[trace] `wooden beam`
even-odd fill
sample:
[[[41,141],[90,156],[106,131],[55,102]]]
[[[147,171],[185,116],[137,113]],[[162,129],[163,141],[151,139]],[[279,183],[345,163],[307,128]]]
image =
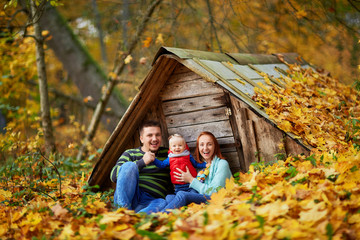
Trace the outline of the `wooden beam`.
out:
[[[133,101],[105,146],[102,154],[96,164],[88,181],[90,185],[99,185],[101,190],[103,186],[108,185],[106,182],[110,182],[109,177],[112,168],[120,156],[126,149],[128,139],[132,137],[139,125],[143,120],[147,111],[151,106],[158,96],[160,91],[176,66],[178,62],[170,56],[161,55],[143,83],[140,91]]]
[[[240,165],[243,167],[242,171],[248,171],[250,164],[254,162],[258,162],[258,158],[255,153],[258,152],[256,141],[256,135],[254,129],[252,120],[248,120],[247,110],[242,103],[242,102],[232,96],[230,97],[233,108],[233,113],[234,117],[237,127],[239,136],[242,146],[243,156],[244,162]]]
[[[216,108],[224,106],[226,106],[226,101],[223,93],[219,93],[221,94],[215,94],[197,97],[188,98],[184,99],[176,100],[165,101],[162,103],[163,109],[165,116],[169,115],[178,114],[183,114],[183,113],[196,111],[209,109]]]

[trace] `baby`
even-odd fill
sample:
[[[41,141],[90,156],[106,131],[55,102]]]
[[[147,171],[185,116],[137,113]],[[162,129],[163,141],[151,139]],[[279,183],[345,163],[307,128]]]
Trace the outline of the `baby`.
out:
[[[164,168],[170,166],[170,172],[171,180],[175,187],[175,195],[179,191],[195,192],[197,191],[189,187],[190,183],[181,182],[176,179],[174,173],[178,171],[177,168],[181,169],[181,170],[186,172],[186,168],[187,166],[192,176],[195,177],[197,176],[197,172],[195,168],[206,168],[206,162],[202,163],[197,163],[190,153],[189,149],[186,143],[184,138],[179,134],[175,134],[169,137],[169,152],[167,160],[161,161],[155,158],[154,163],[158,168]]]

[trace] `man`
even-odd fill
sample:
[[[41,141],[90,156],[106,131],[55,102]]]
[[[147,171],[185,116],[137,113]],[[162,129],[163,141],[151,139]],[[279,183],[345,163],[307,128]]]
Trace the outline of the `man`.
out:
[[[136,212],[143,212],[147,213],[156,212],[161,209],[166,205],[165,197],[172,189],[168,168],[164,169],[160,169],[153,164],[154,159],[165,160],[167,156],[168,149],[160,147],[162,141],[161,128],[159,123],[155,121],[145,121],[140,128],[140,139],[142,146],[137,148],[126,150],[121,156],[112,170],[110,176],[112,181],[116,183],[116,189],[114,195],[114,204],[118,207],[125,207]]]

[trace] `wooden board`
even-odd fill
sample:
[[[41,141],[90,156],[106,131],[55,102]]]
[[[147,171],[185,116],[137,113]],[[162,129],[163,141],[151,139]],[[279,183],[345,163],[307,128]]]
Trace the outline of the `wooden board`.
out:
[[[185,83],[181,82],[177,82],[172,84],[166,84],[166,86],[162,89],[161,93],[161,97],[164,101],[172,99],[182,99],[199,96],[205,96],[211,94],[223,93],[223,90],[215,84],[210,82],[206,82],[205,80],[201,79],[202,80],[197,80],[189,81]]]
[[[253,121],[248,119],[247,108],[244,108],[242,102],[237,99],[231,96],[230,98],[232,105],[234,118],[236,123],[238,132],[242,147],[243,156],[244,156],[243,164],[244,171],[248,171],[250,164],[254,162],[258,162],[258,157],[255,155],[258,151],[256,143],[256,135],[254,130]]]
[[[263,119],[258,119],[258,120],[254,122],[255,129],[256,133],[256,137],[257,143],[260,159],[262,161],[268,162],[272,162],[276,160],[275,155],[278,154],[282,154],[286,155],[285,148],[280,148],[280,146],[283,142],[283,135],[282,131],[274,127]]]
[[[199,75],[189,70],[188,71],[188,72],[179,73],[177,74],[173,74],[170,78],[167,83],[169,84],[177,82],[185,82],[193,80],[201,79],[203,78]]]
[[[294,140],[292,139],[288,136],[286,136],[285,145],[285,147],[287,155],[295,155],[302,154],[309,155],[310,151],[306,149],[299,144]]]
[[[234,139],[231,135],[231,137],[217,137],[217,140],[220,146],[221,150],[229,146],[234,146]],[[187,141],[187,143],[190,149],[193,148],[195,148],[196,144],[197,135],[194,140],[195,141]]]
[[[174,69],[173,74],[177,74],[189,72],[190,70],[185,66],[181,64],[180,64]]]
[[[226,107],[221,107],[219,108],[211,109],[193,112],[174,115],[170,115],[166,117],[166,121],[168,128],[198,124],[216,121],[221,121],[230,119],[229,118],[226,114]]]
[[[155,120],[159,122],[161,126],[162,132],[162,145],[166,147],[168,147],[168,136],[169,138],[167,126],[164,114],[160,103],[161,103],[161,100],[159,99],[155,100],[154,99],[154,104],[149,108],[147,113],[145,117],[145,119],[151,120]]]
[[[176,133],[180,134],[184,137],[187,142],[192,142],[196,141],[197,137],[201,132],[205,131],[209,131],[213,133],[216,138],[228,137],[232,137],[233,136],[231,128],[230,123],[227,119],[226,121],[212,122],[203,124],[199,124],[190,126],[172,128],[168,128],[169,135],[175,134]]]
[[[223,92],[219,94],[209,95],[184,99],[169,101],[164,101],[162,104],[163,109],[165,116],[173,114],[176,114],[195,111],[208,109],[222,107],[222,106],[226,106],[226,103]]]
[[[230,167],[230,169],[232,173],[233,174],[240,171],[241,169],[238,157],[237,150],[236,152],[235,148],[233,152],[222,153],[224,157],[228,162]]]

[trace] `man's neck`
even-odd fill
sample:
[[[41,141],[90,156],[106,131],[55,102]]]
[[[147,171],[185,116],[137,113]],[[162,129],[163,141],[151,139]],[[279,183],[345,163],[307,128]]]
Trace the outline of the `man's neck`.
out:
[[[145,146],[142,146],[141,149],[143,152],[148,152],[150,150],[143,147]]]
[[[158,149],[154,151],[149,150],[151,149],[144,148],[144,146],[142,146],[141,149],[143,152],[151,152],[155,153],[159,150]]]

